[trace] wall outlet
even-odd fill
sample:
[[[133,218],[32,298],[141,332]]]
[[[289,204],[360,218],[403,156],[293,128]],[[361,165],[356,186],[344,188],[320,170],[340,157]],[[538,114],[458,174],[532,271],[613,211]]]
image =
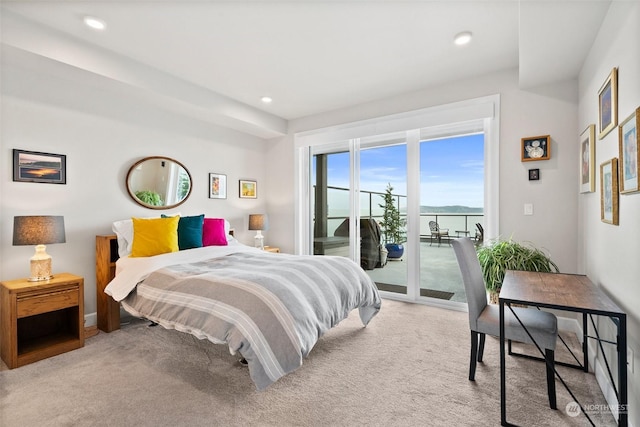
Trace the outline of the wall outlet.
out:
[[[629,346],[627,349],[627,365],[630,372],[633,373],[634,371],[634,366],[633,351]]]

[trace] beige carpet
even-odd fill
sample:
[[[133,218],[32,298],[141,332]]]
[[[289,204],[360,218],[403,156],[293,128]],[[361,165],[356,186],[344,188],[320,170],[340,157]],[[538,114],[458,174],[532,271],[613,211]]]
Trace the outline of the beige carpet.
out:
[[[137,321],[112,334],[101,333],[87,340],[84,348],[16,369],[0,371],[0,425],[4,427],[25,426],[407,426],[488,426],[500,424],[499,377],[499,347],[496,339],[487,338],[484,364],[479,364],[475,382],[468,381],[469,336],[467,314],[419,305],[384,300],[382,310],[366,329],[362,327],[356,312],[322,338],[302,367],[262,392],[257,392],[249,378],[247,368],[240,366],[224,346],[197,340],[189,335],[156,327]],[[552,426],[588,426],[585,416],[571,417],[564,410],[571,399],[558,380],[558,411],[548,409],[543,363],[521,359],[508,358],[508,420],[521,425]],[[560,372],[584,404],[605,404],[593,375],[560,366]],[[610,413],[597,413],[593,415],[596,425],[616,425]],[[558,349],[559,358],[567,359],[564,352]]]

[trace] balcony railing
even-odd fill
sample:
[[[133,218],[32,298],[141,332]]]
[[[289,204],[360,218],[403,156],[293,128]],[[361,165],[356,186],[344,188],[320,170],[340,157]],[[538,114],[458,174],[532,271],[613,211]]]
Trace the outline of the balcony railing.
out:
[[[476,229],[475,224],[479,223],[483,225],[484,215],[480,213],[420,213],[420,236],[430,236],[429,221],[436,221],[441,229],[448,229],[451,236],[462,236],[466,234],[472,237],[475,236]],[[327,186],[329,205],[329,214],[327,218],[327,235],[333,236],[335,230],[348,216],[348,209],[336,209],[332,204],[348,206],[349,194],[349,189],[340,187]],[[360,194],[361,218],[373,218],[380,222],[383,217],[383,208],[379,206],[385,193],[361,190]],[[406,219],[407,195],[393,194],[397,202],[397,208]]]

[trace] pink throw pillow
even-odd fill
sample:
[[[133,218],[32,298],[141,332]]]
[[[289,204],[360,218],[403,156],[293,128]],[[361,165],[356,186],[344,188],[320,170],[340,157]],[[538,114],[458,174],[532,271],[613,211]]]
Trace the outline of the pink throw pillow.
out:
[[[205,218],[203,225],[203,237],[202,235],[203,246],[224,246],[228,245],[224,227],[224,219],[220,218]]]

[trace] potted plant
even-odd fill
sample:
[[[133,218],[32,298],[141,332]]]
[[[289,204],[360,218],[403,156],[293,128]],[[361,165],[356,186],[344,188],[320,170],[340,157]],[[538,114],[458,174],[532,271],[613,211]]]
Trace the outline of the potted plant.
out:
[[[498,297],[505,274],[506,270],[536,271],[543,272],[560,272],[557,266],[546,253],[530,244],[525,245],[517,242],[511,239],[507,240],[503,240],[497,239],[490,242],[487,245],[481,246],[477,249],[478,257],[483,273],[486,288],[490,295],[490,302],[494,304],[498,304]]]
[[[152,206],[162,206],[163,202],[161,196],[156,192],[148,190],[143,190],[135,192],[135,196],[142,202]]]
[[[384,235],[385,247],[388,250],[387,259],[397,259],[401,258],[404,252],[404,248],[402,244],[406,241],[405,237],[406,233],[405,230],[406,220],[401,217],[399,210],[396,204],[396,200],[392,194],[393,188],[389,182],[383,196],[383,204],[378,204],[383,210],[383,218],[380,224]]]

